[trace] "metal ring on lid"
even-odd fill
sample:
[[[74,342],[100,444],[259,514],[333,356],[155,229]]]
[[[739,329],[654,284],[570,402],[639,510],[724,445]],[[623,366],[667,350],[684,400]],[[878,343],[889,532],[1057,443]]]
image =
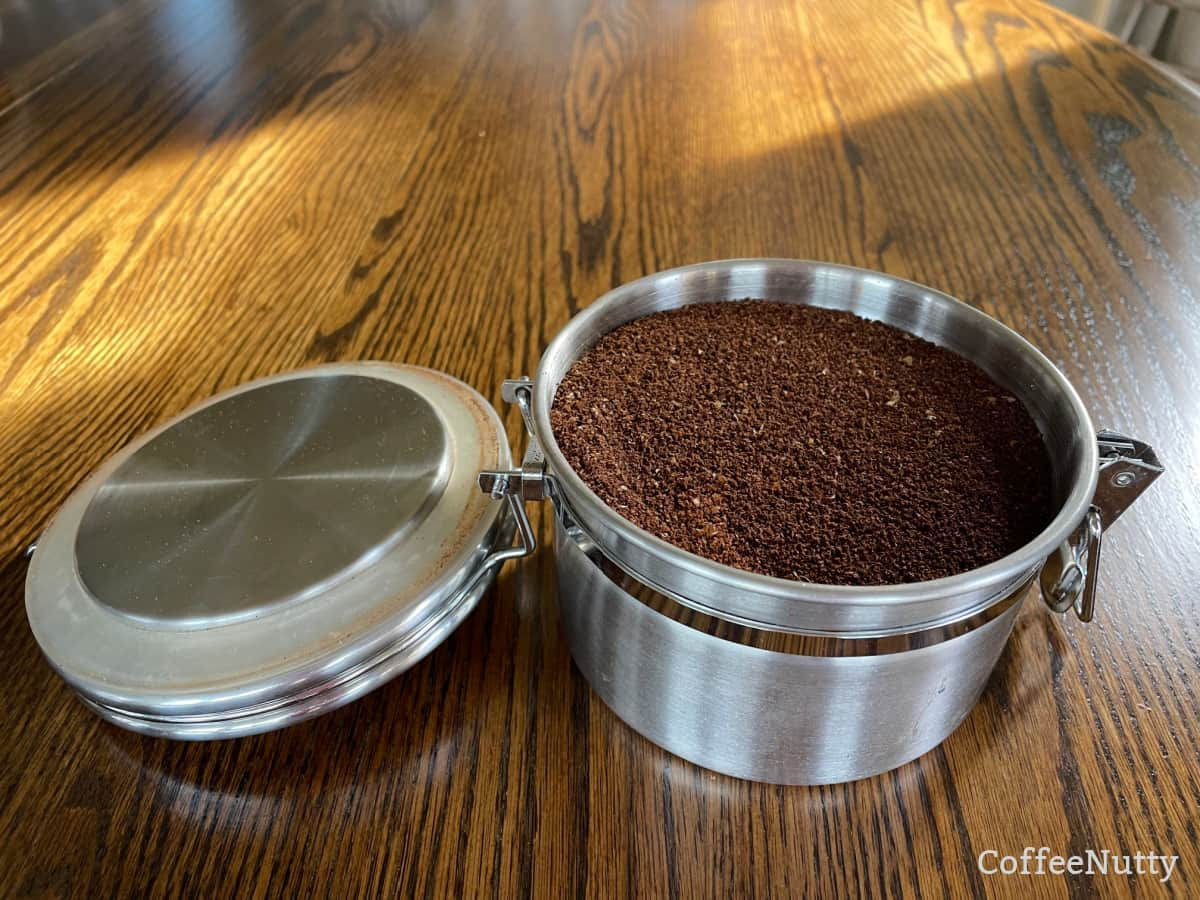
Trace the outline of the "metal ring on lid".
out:
[[[497,414],[473,389],[444,374],[415,367],[356,362],[332,365],[261,379],[209,399],[140,439],[107,462],[68,499],[40,540],[27,576],[26,603],[31,628],[52,666],[104,717],[136,731],[182,738],[229,737],[282,727],[350,701],[415,663],[446,637],[473,608],[501,560],[512,555],[513,517],[476,488],[477,472],[510,465],[508,442]]]

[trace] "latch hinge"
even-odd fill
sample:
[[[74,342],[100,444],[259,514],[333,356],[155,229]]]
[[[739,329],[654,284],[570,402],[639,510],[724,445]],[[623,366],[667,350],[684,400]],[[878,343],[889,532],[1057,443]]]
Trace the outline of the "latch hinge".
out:
[[[1060,613],[1073,608],[1081,621],[1090,622],[1094,614],[1099,559],[1103,534],[1164,470],[1152,447],[1141,441],[1107,430],[1098,432],[1099,473],[1096,491],[1084,519],[1070,536],[1044,563],[1039,578],[1043,598],[1049,608]]]

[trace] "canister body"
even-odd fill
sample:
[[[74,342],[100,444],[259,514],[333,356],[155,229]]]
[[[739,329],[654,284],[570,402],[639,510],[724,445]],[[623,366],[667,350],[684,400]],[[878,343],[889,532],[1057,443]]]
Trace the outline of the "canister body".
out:
[[[872,640],[844,640],[753,629],[698,613],[645,586],[615,567],[588,537],[556,516],[556,550],[562,626],[576,665],[605,702],[632,728],[671,752],[708,769],[741,778],[780,784],[828,784],[860,779],[895,768],[936,747],[960,724],[975,704],[1008,639],[1029,579],[972,619],[935,630]]]
[[[496,496],[554,500],[556,514],[561,620],[576,663],[601,697],[634,729],[677,755],[719,772],[765,782],[807,784],[846,782],[890,770],[936,747],[968,716],[1004,647],[1027,589],[1050,555],[1063,562],[1047,581],[1053,609],[1074,605],[1086,621],[1092,604],[1075,600],[1082,584],[1093,583],[1101,529],[1089,527],[1086,548],[1080,541],[1081,522],[1102,519],[1104,503],[1098,492],[1100,457],[1143,465],[1113,472],[1111,485],[1125,489],[1162,470],[1146,445],[1105,431],[1099,439],[1079,396],[1050,360],[1004,324],[940,292],[890,276],[828,263],[775,259],[744,259],[701,263],[651,275],[617,287],[572,318],[546,348],[534,377],[505,382],[504,396],[520,405],[531,442],[521,471],[488,474],[486,489]],[[972,361],[1020,402],[1035,422],[1049,457],[1057,512],[1040,534],[1020,548],[979,568],[928,581],[869,586],[801,582],[733,568],[685,551],[620,515],[577,474],[556,441],[550,412],[563,377],[603,336],[637,318],[691,304],[733,302],[750,297],[847,311],[939,345]]]

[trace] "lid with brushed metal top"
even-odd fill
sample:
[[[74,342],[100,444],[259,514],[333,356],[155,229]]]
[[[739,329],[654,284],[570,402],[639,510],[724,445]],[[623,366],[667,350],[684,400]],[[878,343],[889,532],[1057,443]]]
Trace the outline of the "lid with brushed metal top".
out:
[[[508,442],[496,411],[471,388],[442,373],[409,366],[355,363],[332,365],[261,379],[208,400],[143,437],[108,461],[69,498],[42,537],[31,562],[25,597],[30,624],[47,659],[93,709],[116,723],[149,734],[198,739],[236,736],[282,727],[352,700],[416,662],[442,641],[473,608],[511,540],[512,519],[475,485],[479,471],[509,466]]]

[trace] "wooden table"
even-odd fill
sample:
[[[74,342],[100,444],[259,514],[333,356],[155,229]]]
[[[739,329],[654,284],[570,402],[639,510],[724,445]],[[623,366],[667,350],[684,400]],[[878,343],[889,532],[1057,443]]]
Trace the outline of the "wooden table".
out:
[[[1200,101],[1193,91],[1094,30],[1035,2],[512,2],[140,0],[17,4],[0,0],[0,434],[3,704],[0,708],[0,895],[239,895],[832,896],[902,894],[917,896],[1200,894],[1197,560],[1200,462]],[[214,744],[181,744],[126,734],[89,714],[46,666],[24,621],[22,552],[81,478],[138,433],[212,392],[260,375],[335,359],[401,360],[448,370],[499,403],[499,380],[532,370],[546,341],[578,310],[617,283],[676,264],[738,255],[824,258],[889,271],[960,296],[1022,332],[1063,367],[1100,423],[1152,440],[1169,469],[1106,541],[1097,621],[1086,627],[1029,601],[980,706],[943,746],[902,769],[861,783],[810,789],[745,784],[695,768],[641,739],[612,715],[573,668],[559,631],[551,554],[511,567],[471,619],[421,664],[360,702],[277,734]],[[1180,869],[1168,884],[1119,876],[989,878],[975,862],[985,849],[1016,855],[1029,844],[1067,855],[1091,848],[1181,855]]]

